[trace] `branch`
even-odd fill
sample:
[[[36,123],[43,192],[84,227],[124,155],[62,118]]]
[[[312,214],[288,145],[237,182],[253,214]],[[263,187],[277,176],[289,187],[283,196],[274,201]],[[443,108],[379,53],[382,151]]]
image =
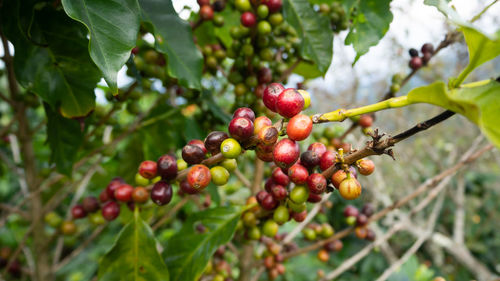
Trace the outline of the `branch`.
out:
[[[455,243],[463,245],[464,243],[464,238],[465,216],[465,210],[464,206],[465,202],[465,180],[463,176],[458,178],[457,185],[457,189],[454,193],[455,203],[456,205],[454,221],[453,235],[453,239]]]
[[[239,180],[242,182],[245,187],[250,187],[252,184],[245,176],[241,171],[240,172],[238,168],[236,169],[235,169],[234,173],[238,179]]]
[[[251,189],[252,195],[255,195],[261,189],[261,185],[263,180],[265,164],[264,161],[263,161],[256,157],[255,161],[255,165],[254,178],[252,182]]]

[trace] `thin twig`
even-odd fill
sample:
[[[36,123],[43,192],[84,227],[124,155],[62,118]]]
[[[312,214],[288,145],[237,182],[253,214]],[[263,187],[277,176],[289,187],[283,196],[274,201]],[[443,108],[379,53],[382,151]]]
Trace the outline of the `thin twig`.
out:
[[[182,199],[173,207],[160,219],[155,223],[153,224],[152,229],[154,231],[164,224],[167,221],[188,202],[189,202],[189,196],[187,196]]]

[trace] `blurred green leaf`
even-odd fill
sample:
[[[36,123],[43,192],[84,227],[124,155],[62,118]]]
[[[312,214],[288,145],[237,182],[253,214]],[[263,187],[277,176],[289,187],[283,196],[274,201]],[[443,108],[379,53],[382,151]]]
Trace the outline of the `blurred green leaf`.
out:
[[[73,1],[71,0],[62,0],[63,7],[67,14],[72,18],[84,24],[90,33],[90,43],[89,47],[90,55],[103,74],[108,85],[115,94],[118,94],[117,83],[117,73],[123,66],[130,56],[131,49],[135,46],[138,32],[139,31],[140,11],[137,0],[114,0],[110,1],[88,0]]]
[[[226,7],[223,11],[219,13],[220,15],[224,17],[224,26],[220,27],[214,29],[215,34],[219,40],[223,43],[226,48],[229,48],[231,45],[233,40],[230,34],[230,28],[234,26],[238,26],[240,23],[240,18],[239,13],[233,10],[228,7]]]
[[[316,78],[322,76],[322,74],[317,68],[314,64],[312,64],[305,62],[300,62],[294,70],[293,72],[304,77],[306,79],[311,79]]]

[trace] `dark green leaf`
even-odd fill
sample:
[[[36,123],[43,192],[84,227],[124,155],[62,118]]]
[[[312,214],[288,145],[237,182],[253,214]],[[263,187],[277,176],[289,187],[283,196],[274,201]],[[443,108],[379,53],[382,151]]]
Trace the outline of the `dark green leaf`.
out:
[[[224,26],[216,28],[214,29],[215,34],[219,40],[223,43],[226,48],[229,48],[231,45],[233,40],[230,34],[230,29],[234,26],[238,26],[240,23],[240,18],[239,13],[226,7],[221,13],[220,11],[220,15],[224,17]]]
[[[56,167],[59,172],[67,175],[71,175],[73,163],[75,159],[76,152],[83,142],[83,134],[81,130],[80,123],[76,120],[64,118],[55,112],[45,103],[45,111],[48,119],[47,124],[47,140],[51,149],[51,162],[56,164]]]
[[[179,18],[172,5],[171,1],[153,0],[140,0],[139,2],[143,12],[142,14],[143,20],[152,25],[155,40],[156,48],[168,56],[167,68],[169,75],[178,79],[180,84],[188,88],[201,89],[201,82],[203,58],[200,52],[196,47],[194,43],[190,25],[185,21]]]
[[[140,11],[137,0],[109,0],[105,1],[95,0],[81,0],[77,1],[69,0],[62,0],[63,8],[69,16],[85,25],[88,29],[90,33],[90,54],[93,60],[102,72],[107,83],[114,93],[117,93],[117,74],[130,56],[130,51],[135,46],[138,32],[139,31]]]
[[[207,104],[208,108],[213,114],[215,117],[224,123],[228,124],[231,120],[231,116],[224,111],[215,101],[213,96],[211,92],[207,90],[203,90],[201,99],[202,98],[203,102]]]
[[[243,208],[235,206],[230,207],[220,207],[198,212],[188,217],[181,230],[169,239],[164,249],[163,256],[171,274],[171,280],[176,281],[194,281],[198,279],[204,270],[208,262],[218,247],[230,241],[235,231],[237,223],[242,212]],[[197,233],[196,226],[201,223],[206,229],[205,233]]]
[[[301,40],[301,55],[306,59],[313,61],[317,66],[320,72],[324,75],[328,69],[331,63],[333,52],[333,34],[328,19],[316,13],[307,0],[283,0],[283,12],[285,20],[292,26],[295,28]]]
[[[140,281],[158,280],[169,281],[169,272],[166,266],[157,250],[157,244],[153,232],[149,226],[140,216],[137,209],[134,213],[133,220],[122,229],[110,251],[104,256],[99,265],[98,279],[102,281],[129,280]]]
[[[393,16],[390,10],[390,4],[391,0],[364,0],[357,3],[357,13],[353,20],[350,32],[349,33],[345,40],[345,44],[348,45],[352,44],[357,54],[354,63],[363,55],[368,52],[369,48],[378,44],[388,30],[389,26],[393,19]]]

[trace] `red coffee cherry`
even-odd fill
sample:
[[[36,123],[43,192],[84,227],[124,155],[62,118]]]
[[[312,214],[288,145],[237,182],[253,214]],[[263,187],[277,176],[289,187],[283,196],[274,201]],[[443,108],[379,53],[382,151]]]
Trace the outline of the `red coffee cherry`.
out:
[[[286,186],[290,183],[290,179],[288,175],[284,173],[281,169],[277,167],[277,168],[274,169],[272,173],[272,181],[276,184],[283,185],[281,186]]]
[[[157,173],[157,163],[153,161],[147,160],[141,163],[138,170],[139,174],[145,178],[150,179],[156,177]]]
[[[317,203],[321,201],[322,200],[322,196],[321,195],[310,192],[308,197],[307,202],[313,203]]]
[[[288,123],[287,128],[287,134],[290,139],[298,141],[301,141],[307,138],[310,134],[312,130],[313,126],[312,120],[309,116],[301,114],[298,114],[291,118]]]
[[[263,101],[265,106],[270,110],[274,112],[277,112],[276,104],[278,99],[278,96],[284,91],[284,87],[281,84],[277,83],[272,83],[266,88],[263,94]]]
[[[358,169],[360,174],[364,175],[368,175],[372,174],[375,168],[375,166],[372,160],[366,159],[361,159],[357,164]]]
[[[272,13],[276,12],[280,10],[282,6],[282,0],[266,0],[262,2],[269,8],[269,12]]]
[[[210,171],[205,165],[194,165],[189,171],[187,176],[187,180],[190,185],[195,189],[199,190],[203,190],[209,184],[211,180],[211,176]]]
[[[298,185],[301,185],[306,183],[309,176],[309,172],[308,171],[305,167],[301,165],[296,163],[290,167],[288,171],[288,175],[291,181]]]
[[[321,194],[326,190],[327,182],[326,178],[321,174],[317,173],[314,173],[309,176],[307,180],[307,184],[311,193],[320,194]]]
[[[305,167],[309,169],[312,169],[319,165],[320,161],[320,157],[313,151],[308,150],[301,154],[300,159],[300,163]]]
[[[423,44],[421,48],[421,52],[424,54],[429,53],[429,54],[433,54],[434,50],[434,48],[432,44],[430,43],[427,43]]]
[[[122,184],[122,185],[118,187],[115,191],[114,197],[119,201],[124,202],[128,202],[132,199],[133,187],[127,184]]]
[[[160,206],[162,206],[167,204],[171,201],[173,192],[172,189],[171,185],[167,182],[163,180],[160,181],[154,184],[153,188],[152,188],[150,196],[152,201],[156,204]]]
[[[93,196],[88,196],[83,199],[82,204],[83,208],[87,213],[91,213],[95,212],[100,209],[100,207],[99,202],[97,198]],[[105,194],[107,195],[106,192]]]
[[[270,178],[266,180],[264,187],[265,190],[270,193],[272,189],[275,185],[279,185],[277,183],[276,184],[272,178]]]
[[[240,117],[246,118],[253,122],[255,121],[255,114],[252,109],[245,107],[240,107],[242,108],[238,108],[233,114],[233,119]]]
[[[359,227],[355,227],[355,235],[360,239],[365,239],[367,235],[367,231],[366,227],[362,227],[358,226]]]
[[[158,174],[163,178],[161,179],[170,180],[175,179],[177,175],[178,169],[177,165],[177,161],[175,157],[167,154],[162,156],[157,160],[157,170]]]
[[[217,131],[212,131],[206,138],[204,144],[205,148],[213,155],[214,155],[220,152],[220,147],[222,142],[229,137],[225,132]]]
[[[280,185],[275,185],[271,187],[271,194],[274,198],[277,201],[281,201],[287,198],[287,191],[285,187]]]
[[[82,205],[79,204],[72,207],[71,212],[73,218],[76,219],[84,218],[87,214]]]
[[[256,97],[260,99],[261,97],[262,99],[265,90],[267,86],[266,85],[266,84],[261,83],[255,88],[254,92]]]
[[[214,12],[211,6],[209,5],[205,5],[201,7],[199,13],[202,20],[209,21],[213,19],[214,13]]]
[[[322,249],[318,252],[317,256],[319,260],[323,262],[327,262],[329,259],[329,255],[327,251],[323,249]]]
[[[272,162],[273,160],[273,155],[272,151],[270,152],[266,152],[262,150],[262,147],[266,145],[259,144],[256,149],[256,156],[261,160],[265,162]],[[271,147],[274,147],[274,145],[271,145]]]
[[[272,80],[272,73],[271,69],[266,67],[263,67],[259,69],[257,73],[258,83],[263,84],[267,84],[271,82]],[[260,27],[260,24],[259,25]]]
[[[210,0],[197,0],[198,5],[201,7],[201,6],[210,5]]]
[[[196,194],[200,192],[201,191],[200,189],[196,189],[191,186],[187,180],[185,180],[181,182],[179,186],[181,191],[182,190],[184,193],[191,194]]]
[[[432,53],[425,53],[422,55],[422,59],[423,65],[427,65],[427,64],[430,60],[432,57]]]
[[[368,221],[368,217],[365,215],[361,213],[356,217],[356,223],[358,226],[362,226],[366,225]]]
[[[334,241],[327,243],[324,247],[324,249],[330,252],[337,252],[343,249],[343,244],[341,240],[334,240]]]
[[[310,151],[312,151],[316,153],[320,159],[327,150],[326,146],[322,143],[316,142],[311,144],[310,144],[307,150]]]
[[[363,207],[361,211],[364,214],[368,217],[371,217],[374,213],[375,211],[373,205],[369,203],[366,203]]]
[[[149,198],[149,192],[146,188],[142,187],[137,187],[133,190],[132,195],[133,202],[140,204],[147,202]]]
[[[252,121],[246,118],[242,117],[238,117],[233,119],[232,119],[229,125],[228,130],[231,136],[235,139],[239,141],[243,141],[246,140],[252,136],[254,131],[254,127]]]
[[[260,204],[262,208],[263,208],[266,210],[271,210],[275,209],[278,205],[278,201],[274,199],[274,197],[270,194],[268,192],[266,196],[265,196]]]
[[[206,154],[208,152],[207,149],[206,149],[203,141],[196,139],[192,140],[191,140],[186,144],[190,145],[194,145],[197,146],[202,149],[203,153]]]
[[[304,100],[301,94],[297,90],[289,88],[283,91],[278,97],[276,104],[276,108],[278,113],[282,116],[286,118],[291,118],[301,112],[304,106]]]
[[[324,153],[320,159],[320,169],[323,171],[327,170],[330,167],[336,163],[336,161],[337,153],[333,151],[328,151]]]
[[[102,190],[100,194],[99,195],[99,201],[102,203],[104,203],[111,200],[111,199],[108,194],[107,192],[107,188],[103,190]]]
[[[120,213],[120,207],[118,203],[114,201],[110,201],[103,205],[102,210],[101,208],[102,215],[107,221],[111,221],[117,218]]]
[[[272,126],[272,122],[268,117],[264,116],[259,116],[261,117],[257,117],[254,122],[254,134],[258,134],[262,129],[268,126]]]
[[[279,134],[278,130],[274,127],[272,126],[268,126],[263,128],[262,128],[258,134],[258,138],[261,143],[265,145],[271,145],[275,143],[277,141]]]
[[[182,157],[184,161],[191,165],[201,163],[205,158],[205,154],[201,148],[195,145],[187,145],[183,147],[182,152]]]
[[[115,199],[114,194],[115,190],[125,182],[121,181],[123,180],[113,179],[108,185],[106,188],[107,196],[108,196],[108,200],[112,200]],[[102,199],[105,199],[103,195],[101,198]],[[107,201],[103,201],[101,200],[101,202],[105,202]]]
[[[342,170],[338,170],[332,175],[331,180],[333,185],[338,189],[342,181],[347,178],[347,174]]]
[[[262,207],[262,203],[266,197],[271,196],[269,195],[271,194],[266,191],[263,190],[259,191],[256,195],[256,199],[260,206],[261,205]]]
[[[300,222],[304,221],[307,216],[307,210],[305,210],[303,211],[298,213],[294,212],[292,212],[292,217],[296,222]]]
[[[417,56],[410,59],[409,65],[412,70],[416,70],[420,68],[421,68],[423,63],[421,58]]]
[[[357,217],[359,214],[359,212],[357,208],[351,205],[347,205],[344,209],[343,213],[344,217]]]
[[[374,231],[370,229],[367,229],[366,234],[366,235],[365,239],[369,241],[375,241],[376,237],[376,235]]]
[[[373,123],[373,118],[372,116],[367,114],[362,114],[364,115],[361,115],[359,120],[358,123],[361,127],[366,128],[371,127]],[[347,150],[343,149],[345,150],[343,151],[349,151]]]
[[[277,166],[285,169],[293,165],[298,159],[300,155],[300,149],[299,144],[295,141],[286,138],[281,140],[276,144],[274,149],[273,154],[274,161]]]
[[[342,197],[347,200],[352,200],[357,198],[361,195],[362,189],[360,183],[353,177],[349,178],[349,177],[342,181],[342,182],[339,187],[339,192]]]
[[[242,13],[240,20],[242,25],[246,27],[252,27],[256,24],[257,20],[256,15],[251,12],[247,12],[249,11]]]

